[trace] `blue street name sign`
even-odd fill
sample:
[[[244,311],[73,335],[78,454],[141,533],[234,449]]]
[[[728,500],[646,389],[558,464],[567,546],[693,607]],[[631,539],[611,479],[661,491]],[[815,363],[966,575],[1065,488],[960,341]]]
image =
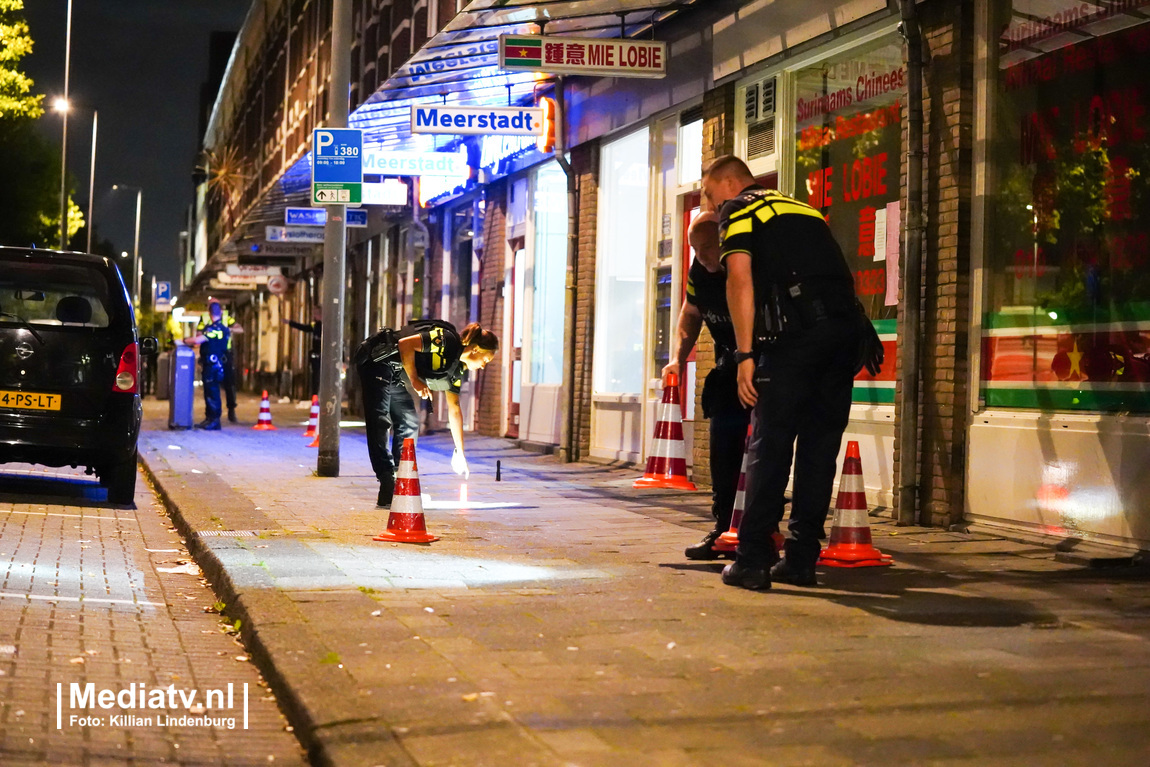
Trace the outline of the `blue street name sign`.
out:
[[[362,156],[362,131],[357,129],[337,129],[328,128],[313,130],[312,177],[312,204],[331,204],[360,205],[362,197]]]
[[[326,222],[326,208],[294,208],[290,207],[285,209],[285,226],[324,226]],[[367,211],[360,209],[351,209],[345,212],[346,226],[354,228],[365,228],[367,224]]]

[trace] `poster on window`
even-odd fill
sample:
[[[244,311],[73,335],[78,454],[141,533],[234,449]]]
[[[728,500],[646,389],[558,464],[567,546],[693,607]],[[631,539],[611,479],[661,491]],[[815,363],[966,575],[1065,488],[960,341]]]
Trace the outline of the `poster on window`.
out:
[[[795,197],[819,209],[825,215],[855,277],[855,290],[884,342],[886,362],[877,379],[863,371],[856,381],[855,401],[880,403],[893,402],[899,255],[901,226],[900,191],[902,111],[905,103],[906,77],[901,41],[894,36],[796,72],[796,150]]]

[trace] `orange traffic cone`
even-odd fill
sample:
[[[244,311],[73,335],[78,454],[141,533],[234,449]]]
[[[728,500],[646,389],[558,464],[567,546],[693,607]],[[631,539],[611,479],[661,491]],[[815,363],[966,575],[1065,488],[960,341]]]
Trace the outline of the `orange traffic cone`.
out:
[[[312,442],[307,445],[307,447],[312,448],[319,448],[320,438],[317,432]]]
[[[263,389],[262,398],[257,424],[252,427],[256,430],[277,430],[272,421],[272,417],[270,411],[270,405],[267,391]]]
[[[644,476],[633,483],[633,488],[668,488],[694,491],[697,487],[687,479],[685,453],[677,375],[668,374],[657,417],[654,439]]]
[[[426,530],[416,461],[414,442],[413,438],[405,438],[402,449],[400,465],[396,477],[394,494],[386,530],[372,539],[378,541],[428,543],[439,539],[430,534]]]
[[[305,438],[310,437],[314,437],[318,440],[318,428],[319,410],[318,395],[313,395],[311,403],[311,409],[307,429],[303,435]]]
[[[719,539],[711,546],[714,551],[725,552],[736,552],[738,541],[738,530],[745,510],[747,471],[750,441],[753,430],[753,422],[748,428],[742,465],[737,487],[737,491],[733,505],[730,529],[720,535]],[[783,535],[776,531],[772,536],[777,551],[781,551],[783,547]]]
[[[883,553],[873,546],[869,524],[858,442],[851,440],[848,444],[841,476],[829,544],[821,553],[818,564],[835,567],[854,567],[885,566],[893,564],[891,556]]]

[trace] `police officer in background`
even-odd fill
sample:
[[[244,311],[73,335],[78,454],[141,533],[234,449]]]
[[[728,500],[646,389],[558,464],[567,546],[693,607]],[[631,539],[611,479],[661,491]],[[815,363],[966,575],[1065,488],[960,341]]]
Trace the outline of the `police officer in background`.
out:
[[[362,383],[369,457],[380,486],[376,506],[390,507],[394,493],[395,471],[398,467],[403,437],[415,437],[418,430],[418,416],[413,399],[406,392],[408,384],[417,397],[430,399],[432,391],[446,391],[449,426],[455,448],[450,464],[456,474],[469,475],[464,451],[463,424],[459,395],[465,371],[482,369],[494,356],[498,348],[498,337],[473,322],[459,332],[450,323],[439,320],[419,320],[397,330],[385,328],[360,344],[353,358]],[[392,455],[388,455],[387,440],[389,430],[393,430]]]
[[[229,335],[222,385],[226,403],[228,420],[231,423],[237,423],[236,408],[237,404],[234,368],[233,340],[235,335],[243,334],[244,330],[230,313],[225,311],[222,316],[222,321],[229,331]],[[202,333],[211,319],[210,312],[209,317],[201,319],[197,327],[197,333]],[[214,301],[219,306],[219,303],[214,299],[209,299],[209,309]]]
[[[678,345],[673,360],[662,369],[662,377],[672,373],[679,377],[704,323],[714,342],[715,367],[707,374],[701,400],[704,417],[710,419],[709,440],[712,487],[712,514],[717,524],[701,541],[685,550],[685,557],[695,560],[713,560],[728,555],[713,548],[719,536],[730,528],[750,413],[738,399],[735,357],[735,337],[726,295],[726,276],[719,258],[718,216],[707,208],[694,219],[688,230],[688,240],[696,254],[688,273],[686,295],[678,320]]]
[[[195,426],[207,430],[220,430],[221,405],[220,388],[224,380],[229,363],[229,351],[230,331],[223,319],[222,307],[216,299],[209,299],[208,311],[210,322],[202,328],[196,336],[185,338],[184,343],[189,346],[200,346],[201,375],[205,408],[205,419]]]
[[[314,396],[318,394],[319,388],[321,353],[322,349],[322,308],[316,304],[312,309],[313,322],[309,324],[297,322],[283,317],[282,322],[294,329],[309,333],[312,337],[309,354],[310,394]]]
[[[815,208],[757,185],[745,162],[731,155],[714,160],[702,178],[704,194],[720,211],[721,252],[727,272],[727,294],[735,332],[738,397],[748,408],[756,406],[748,466],[746,504],[735,562],[723,569],[723,583],[750,589],[769,589],[773,579],[794,585],[816,586],[815,566],[820,552],[836,469],[836,458],[849,417],[854,374],[864,363],[873,370],[881,363],[881,343],[875,347],[862,325],[869,325],[855,296],[852,273],[822,214]],[[779,563],[770,535],[784,513],[784,496],[794,456],[793,499],[784,559]]]

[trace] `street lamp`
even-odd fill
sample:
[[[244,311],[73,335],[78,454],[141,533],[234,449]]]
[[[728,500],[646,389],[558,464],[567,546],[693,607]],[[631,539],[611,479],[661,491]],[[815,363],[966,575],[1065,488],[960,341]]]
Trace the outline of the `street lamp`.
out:
[[[58,100],[59,110],[62,116],[62,145],[60,195],[60,237],[59,250],[65,250],[67,246],[68,212],[66,182],[66,165],[69,87],[70,63],[70,48],[72,21],[72,0],[68,0],[67,9],[65,59],[64,90],[62,100]]]
[[[98,121],[98,109],[92,108],[93,117],[92,126],[88,205],[86,228],[87,234],[86,252],[91,253],[92,247],[94,199],[94,186]],[[72,109],[80,107],[71,103],[66,99],[61,97],[53,100],[53,110],[63,115],[65,120]]]
[[[133,270],[132,283],[134,288],[132,296],[137,308],[139,303],[139,294],[140,286],[139,277],[140,267],[139,244],[142,203],[142,188],[133,185],[115,184],[111,188],[115,191],[122,189],[136,191],[136,211],[133,256]]]

